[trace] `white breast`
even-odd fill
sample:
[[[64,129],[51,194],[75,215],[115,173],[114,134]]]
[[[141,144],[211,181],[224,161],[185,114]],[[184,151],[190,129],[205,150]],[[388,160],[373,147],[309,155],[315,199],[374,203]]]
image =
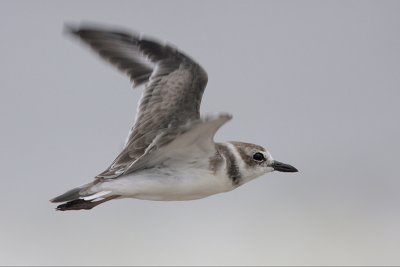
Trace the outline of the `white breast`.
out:
[[[126,198],[134,198],[148,200],[172,201],[183,200],[192,200],[206,197],[215,194],[232,190],[234,188],[230,180],[221,172],[214,173],[208,170],[196,168],[175,168],[173,169],[164,167],[148,169],[115,179],[111,179],[98,185],[97,191],[112,191],[112,195],[119,195]]]

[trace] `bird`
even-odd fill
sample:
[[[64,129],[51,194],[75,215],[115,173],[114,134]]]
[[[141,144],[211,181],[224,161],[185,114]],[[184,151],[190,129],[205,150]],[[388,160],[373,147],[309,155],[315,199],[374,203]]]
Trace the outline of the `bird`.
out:
[[[137,109],[135,121],[129,132],[122,150],[108,168],[94,177],[92,181],[72,189],[50,200],[53,203],[60,203],[55,209],[60,211],[75,210],[89,210],[103,203],[111,200],[129,198],[157,201],[184,201],[200,199],[216,194],[230,191],[260,176],[274,171],[285,172],[298,172],[295,167],[275,160],[265,148],[259,145],[239,141],[215,142],[214,136],[220,127],[232,119],[232,115],[225,113],[200,116],[200,107],[202,96],[208,81],[208,74],[198,63],[175,46],[129,30],[93,25],[81,25],[76,26],[66,25],[66,32],[83,43],[102,58],[129,76],[133,87],[144,87]]]

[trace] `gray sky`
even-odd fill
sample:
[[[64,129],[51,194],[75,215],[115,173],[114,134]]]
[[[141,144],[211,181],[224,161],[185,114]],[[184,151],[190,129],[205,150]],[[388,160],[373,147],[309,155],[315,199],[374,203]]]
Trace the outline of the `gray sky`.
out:
[[[2,182],[0,198],[0,265],[161,265],[251,264],[258,265],[400,265],[400,206],[398,163],[399,158],[400,8],[400,1],[4,1],[0,2],[1,59],[0,64],[0,112],[1,126],[0,155]],[[203,98],[202,113],[230,112],[235,118],[218,132],[216,141],[239,140],[264,145],[276,159],[292,164],[301,171],[295,174],[271,173],[230,192],[195,201],[166,203],[136,200],[124,200],[109,202],[89,212],[55,212],[49,199],[73,187],[87,182],[107,167],[121,148],[133,119],[141,90],[132,90],[128,79],[77,42],[62,34],[64,23],[83,21],[123,26],[174,44],[197,60],[209,73],[209,82]]]

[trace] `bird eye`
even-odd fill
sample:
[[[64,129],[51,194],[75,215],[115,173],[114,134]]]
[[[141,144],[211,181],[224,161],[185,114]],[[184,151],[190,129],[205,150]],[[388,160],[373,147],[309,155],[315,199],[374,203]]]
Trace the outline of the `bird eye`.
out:
[[[253,159],[257,161],[261,161],[265,160],[265,158],[263,154],[259,152],[258,152],[253,155]]]

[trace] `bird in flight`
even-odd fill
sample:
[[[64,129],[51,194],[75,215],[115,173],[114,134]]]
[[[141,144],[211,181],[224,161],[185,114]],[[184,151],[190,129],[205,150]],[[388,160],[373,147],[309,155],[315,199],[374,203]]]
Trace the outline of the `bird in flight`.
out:
[[[220,127],[232,118],[228,113],[215,116],[200,116],[200,103],[208,80],[206,71],[196,62],[173,46],[133,33],[113,29],[109,29],[93,26],[66,27],[68,32],[88,45],[101,57],[129,76],[134,87],[145,85],[138,107],[135,122],[129,133],[123,149],[108,168],[96,176],[93,181],[72,189],[50,201],[56,203],[62,203],[55,209],[63,211],[70,210],[90,209],[109,200],[127,198],[161,201],[178,201],[199,199],[215,194],[230,191],[262,175],[273,171],[288,172],[297,172],[296,167],[274,160],[269,152],[259,145],[241,142],[232,142],[218,143],[214,142],[214,135]]]

